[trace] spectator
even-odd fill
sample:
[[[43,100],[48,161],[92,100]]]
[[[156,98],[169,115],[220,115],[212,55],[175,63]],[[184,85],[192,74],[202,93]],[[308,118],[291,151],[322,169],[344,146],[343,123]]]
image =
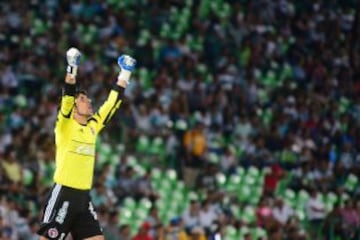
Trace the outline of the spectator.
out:
[[[5,176],[9,183],[8,189],[11,193],[15,193],[15,194],[21,191],[22,183],[22,176],[23,178],[22,171],[22,167],[19,162],[16,158],[16,154],[14,150],[10,147],[6,150],[6,151],[4,155],[4,161],[2,161],[1,166],[3,170]]]
[[[114,194],[111,189],[107,188],[104,186],[104,182],[96,182],[94,185],[94,187],[90,193],[93,200],[93,202],[94,206],[98,207],[102,206],[106,206],[110,207],[115,205],[116,198],[115,198]]]
[[[135,173],[133,167],[129,166],[127,166],[125,172],[121,175],[119,179],[118,178],[117,186],[115,189],[115,193],[118,198],[118,199],[122,200],[125,196],[134,196],[136,188],[136,180],[134,175]]]
[[[88,50],[82,78],[96,80],[88,93],[99,101],[104,98],[104,86],[109,85],[112,58],[120,52],[133,51],[140,65],[122,108],[123,113],[98,141],[111,145],[112,154],[122,152],[122,156],[138,155],[135,145],[139,136],[143,134],[150,138],[159,134],[166,139],[172,134],[176,135],[178,147],[175,155],[168,149],[161,162],[163,169],[174,164],[181,179],[184,163],[186,170],[193,170],[184,159],[187,152],[183,135],[189,131],[198,110],[204,119],[203,134],[206,140],[222,140],[220,145],[235,146],[235,154],[230,156],[215,147],[219,159],[234,163],[234,169],[254,164],[278,164],[289,171],[279,189],[279,182],[284,179],[270,175],[258,177],[265,185],[264,193],[268,196],[281,197],[285,182],[296,191],[316,186],[325,194],[330,190],[341,194],[350,172],[359,177],[359,88],[359,73],[358,28],[359,23],[358,1],[297,1],[293,0],[271,1],[216,1],[209,6],[203,1],[151,1],[107,1],[100,4],[93,1],[72,2],[62,1],[27,1],[13,0],[0,5],[0,30],[0,132],[0,155],[3,161],[7,146],[13,146],[16,164],[24,174],[15,185],[0,166],[0,196],[14,195],[16,200],[6,201],[6,211],[15,216],[22,208],[10,203],[20,199],[34,206],[32,217],[36,216],[44,196],[43,192],[49,187],[54,151],[49,145],[56,117],[58,81],[64,62],[56,56],[71,44]],[[106,192],[114,190],[117,204],[126,196],[134,197],[133,192],[122,188],[128,186],[137,192],[134,182],[141,176],[132,176],[130,181],[122,173],[114,177],[110,171],[105,184]],[[290,226],[283,229],[284,236],[291,239],[304,238],[298,234],[302,229]],[[238,205],[239,196],[229,196],[225,185],[217,185],[215,190],[224,192],[224,205],[231,199]],[[351,201],[360,194],[356,183],[354,189],[345,188]],[[28,169],[35,173],[30,192],[24,184],[29,178]],[[207,144],[201,159],[207,161],[206,149],[213,150],[214,144]],[[141,156],[136,164],[148,164],[147,156]],[[268,231],[269,238],[277,236],[278,229]],[[195,182],[187,179],[189,174],[184,178],[191,188]],[[46,155],[43,162],[38,158],[40,151]],[[96,174],[102,174],[102,165],[98,164]],[[108,184],[111,177],[116,180],[116,185]],[[87,88],[88,81],[81,81],[82,87]],[[125,163],[120,166],[122,172],[129,165]],[[39,161],[39,171],[34,163],[35,159]],[[123,143],[125,149],[112,143]],[[7,223],[10,219],[7,213],[4,217]],[[16,236],[17,229],[13,229],[12,235]],[[213,125],[219,126],[213,133]],[[225,164],[222,171],[227,174]],[[170,119],[168,126],[163,123]]]
[[[1,239],[8,240],[14,239],[12,237],[13,231],[11,227],[9,225],[5,224],[4,220],[2,216],[0,216],[0,235]]]
[[[154,232],[153,239],[158,240],[166,240],[165,237],[165,229],[163,225],[161,224],[159,224],[154,227]]]
[[[285,173],[278,164],[273,164],[271,167],[271,171],[268,173],[266,175],[264,179],[264,194],[267,196],[273,196],[276,189],[279,181],[285,176]]]
[[[149,232],[150,228],[150,224],[146,222],[144,222],[140,227],[137,234],[131,239],[134,240],[152,240],[154,239],[150,236]]]
[[[37,230],[38,226],[38,222],[37,219],[34,218],[30,220],[29,225],[30,229],[30,233],[26,239],[27,240],[36,240],[38,239]]]
[[[275,220],[279,222],[280,224],[285,225],[288,221],[294,214],[294,210],[284,203],[284,200],[280,198],[279,198],[277,199],[276,200],[275,205],[272,210],[272,214]]]
[[[344,225],[342,216],[341,212],[342,210],[340,202],[336,202],[338,203],[335,203],[333,209],[327,215],[324,222],[324,233],[327,238],[330,239],[337,236],[342,238],[346,238],[345,232],[344,229]]]
[[[151,169],[148,169],[145,174],[138,179],[137,180],[135,184],[136,184],[136,191],[137,189],[136,198],[138,198],[139,199],[145,197],[145,198],[149,198],[152,201],[154,201],[159,198],[159,196],[155,190],[153,188],[151,184]]]
[[[150,229],[150,234],[155,240],[156,228],[157,226],[162,224],[161,220],[159,216],[157,207],[156,206],[152,206],[149,211],[149,214],[146,219],[146,223],[147,221],[150,225],[151,231]]]
[[[221,156],[220,163],[221,168],[222,172],[226,173],[227,175],[235,173],[237,164],[237,160],[235,152],[236,151],[233,146],[229,146],[227,147],[226,147],[223,155]]]
[[[306,212],[307,218],[308,218],[311,225],[312,232],[314,237],[320,228],[321,224],[324,219],[326,215],[326,211],[325,207],[323,203],[320,199],[320,197],[317,190],[313,188],[310,192],[310,197],[306,204]]]
[[[131,240],[131,231],[130,226],[126,224],[122,224],[119,229],[119,238],[117,239],[122,240]]]
[[[263,197],[264,198],[260,199],[259,203],[255,211],[256,216],[256,220],[257,226],[261,227],[268,230],[269,229],[277,228],[278,226],[278,224],[276,220],[273,215],[273,210],[271,207],[267,198]]]
[[[187,235],[183,227],[183,221],[180,217],[176,217],[172,219],[171,218],[169,226],[165,229],[165,239],[172,239],[183,240],[187,240]]]
[[[218,217],[217,213],[216,212],[208,199],[206,199],[202,202],[199,214],[199,225],[204,229],[206,233],[209,233],[212,225]]]
[[[206,240],[206,236],[205,232],[202,228],[197,226],[198,227],[194,227],[191,229],[190,238],[192,240]]]
[[[189,208],[183,213],[182,218],[183,219],[185,228],[186,228],[189,232],[192,227],[199,226],[200,224],[200,211],[199,204],[196,200],[192,200],[191,199]]]
[[[203,170],[202,169],[197,177],[195,187],[200,190],[205,191],[215,191],[217,187],[216,178],[216,174],[218,171],[218,169],[217,164],[209,162],[205,164]]]
[[[106,225],[104,226],[103,230],[105,239],[114,240],[116,240],[120,238],[119,227],[119,219],[118,212],[116,211],[111,211],[108,216],[108,220]]]
[[[355,201],[353,201],[349,200],[345,201],[344,207],[341,211],[341,216],[343,221],[344,227],[344,231],[347,238],[352,239],[356,239],[358,232],[357,232],[360,226],[360,217],[357,212],[355,208]]]
[[[193,129],[187,131],[184,136],[184,142],[186,149],[187,154],[185,162],[184,175],[184,180],[186,184],[190,188],[194,186],[194,182],[198,175],[200,170],[204,165],[204,160],[205,162],[204,156],[206,149],[206,139],[204,131],[204,124],[199,120],[195,125]]]
[[[303,240],[309,239],[309,237],[305,230],[301,225],[300,219],[295,215],[293,215],[288,221],[285,226],[285,234],[288,239],[292,239]]]

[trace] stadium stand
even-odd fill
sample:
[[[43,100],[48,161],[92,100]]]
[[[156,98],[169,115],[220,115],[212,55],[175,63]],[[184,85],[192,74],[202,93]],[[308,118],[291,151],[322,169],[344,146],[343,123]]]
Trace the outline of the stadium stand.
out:
[[[0,194],[0,239],[37,239],[36,231],[46,191],[51,187],[54,168],[53,130],[65,67],[64,52],[70,46],[77,46],[85,54],[78,76],[81,87],[86,88],[96,104],[100,104],[115,78],[115,59],[122,52],[136,57],[139,66],[126,93],[127,99],[97,143],[98,152],[94,187],[91,194],[107,239],[140,239],[143,234],[155,239],[219,239],[232,240],[265,239],[360,239],[360,42],[359,5],[357,0],[153,0],[59,1],[55,0],[31,1],[12,0],[0,4]]]

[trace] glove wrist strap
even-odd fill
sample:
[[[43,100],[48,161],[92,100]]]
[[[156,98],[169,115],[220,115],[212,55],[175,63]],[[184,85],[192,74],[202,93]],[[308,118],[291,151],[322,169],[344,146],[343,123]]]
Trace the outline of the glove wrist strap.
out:
[[[130,78],[131,74],[131,71],[130,71],[123,69],[122,69],[118,76],[118,79],[124,80],[126,83],[129,83]]]
[[[69,74],[73,77],[76,77],[77,73],[77,71],[78,67],[74,66],[72,66],[68,65],[66,70],[68,74]]]

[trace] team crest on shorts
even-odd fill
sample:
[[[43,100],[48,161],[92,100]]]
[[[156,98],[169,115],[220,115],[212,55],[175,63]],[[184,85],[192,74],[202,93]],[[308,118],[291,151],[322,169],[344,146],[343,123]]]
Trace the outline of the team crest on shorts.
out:
[[[48,231],[48,235],[50,238],[54,238],[58,237],[59,233],[57,229],[55,228],[50,228]]]

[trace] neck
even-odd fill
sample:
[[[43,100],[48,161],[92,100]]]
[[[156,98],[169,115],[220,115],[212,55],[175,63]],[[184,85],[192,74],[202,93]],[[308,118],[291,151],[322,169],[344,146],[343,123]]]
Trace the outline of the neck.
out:
[[[87,121],[88,117],[84,115],[78,113],[74,113],[74,118],[79,124],[84,125],[88,122]]]

